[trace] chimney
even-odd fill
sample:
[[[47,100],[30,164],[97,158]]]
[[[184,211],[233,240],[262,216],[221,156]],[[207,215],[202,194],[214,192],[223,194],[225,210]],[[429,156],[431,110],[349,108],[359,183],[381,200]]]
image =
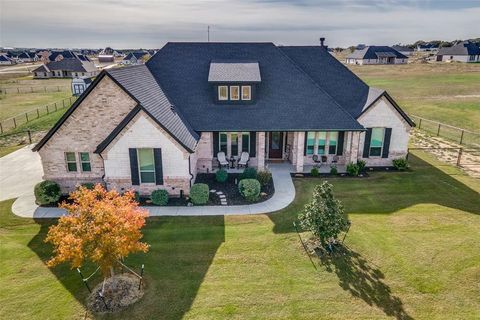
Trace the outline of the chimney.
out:
[[[320,39],[320,43],[321,47],[325,47],[324,46],[325,37],[321,37]]]

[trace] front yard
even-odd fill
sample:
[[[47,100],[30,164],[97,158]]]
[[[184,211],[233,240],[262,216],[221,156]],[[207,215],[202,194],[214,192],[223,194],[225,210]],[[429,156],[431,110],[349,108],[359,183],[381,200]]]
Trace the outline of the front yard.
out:
[[[292,319],[378,319],[392,317],[399,319],[475,319],[480,311],[480,182],[465,175],[455,168],[440,163],[425,153],[417,153],[411,158],[412,172],[374,172],[366,179],[331,178],[337,197],[343,201],[353,225],[345,241],[350,254],[327,261],[314,260],[315,269],[305,252],[292,225],[298,213],[309,198],[313,187],[323,179],[295,179],[297,195],[294,203],[280,212],[267,215],[239,216],[151,218],[145,230],[145,240],[152,245],[149,253],[129,257],[127,264],[138,268],[145,262],[147,285],[146,293],[141,301],[123,313],[104,319],[251,319]],[[0,202],[0,319],[74,319],[92,316],[85,313],[84,304],[87,292],[76,272],[64,266],[49,270],[44,264],[51,250],[42,242],[51,221],[38,221],[16,218],[9,212],[13,200]],[[93,266],[84,266],[87,275]]]

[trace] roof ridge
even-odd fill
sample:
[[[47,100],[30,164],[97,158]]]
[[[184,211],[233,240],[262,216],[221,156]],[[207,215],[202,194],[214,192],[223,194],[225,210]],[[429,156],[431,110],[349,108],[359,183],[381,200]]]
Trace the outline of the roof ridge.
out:
[[[278,47],[276,47],[281,53],[284,57],[286,57],[289,61],[290,62],[310,80],[318,89],[326,94],[340,109],[343,112],[349,117],[357,123],[359,124],[359,122],[348,112],[327,92],[307,73],[291,58],[284,52]]]

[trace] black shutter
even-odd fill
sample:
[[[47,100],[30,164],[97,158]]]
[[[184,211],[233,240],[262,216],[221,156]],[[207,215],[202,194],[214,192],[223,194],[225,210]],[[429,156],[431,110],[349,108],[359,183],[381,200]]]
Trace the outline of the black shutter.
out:
[[[391,139],[392,128],[385,128],[385,133],[383,147],[382,158],[388,158],[389,152],[390,141]]]
[[[343,155],[344,141],[345,137],[345,133],[344,131],[340,131],[339,133],[338,131],[338,140],[337,151],[337,155],[339,156]]]
[[[365,134],[364,148],[363,151],[363,158],[367,158],[369,157],[370,141],[371,143],[372,128],[367,128],[367,130]]]
[[[256,157],[256,132],[250,132],[250,152],[249,156],[252,157]]]
[[[213,157],[217,157],[217,155],[219,151],[219,132],[213,132]]]
[[[130,165],[131,173],[131,179],[132,185],[139,185],[139,172],[138,167],[137,150],[134,148],[129,148]]]
[[[307,154],[307,142],[308,132],[305,132],[304,143],[304,156],[308,155]]]
[[[154,153],[155,173],[155,177],[156,185],[163,185],[163,175],[162,156],[161,149],[159,148],[154,148]]]

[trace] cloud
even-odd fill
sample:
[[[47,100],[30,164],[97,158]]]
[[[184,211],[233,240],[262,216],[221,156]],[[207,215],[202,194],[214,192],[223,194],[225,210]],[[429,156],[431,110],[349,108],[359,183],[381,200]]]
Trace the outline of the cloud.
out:
[[[480,3],[475,1],[458,1],[336,0],[315,1],[311,0],[198,0],[176,1],[132,0],[66,0],[60,1],[0,0],[0,46],[69,47],[99,47],[131,48],[135,47],[158,48],[168,41],[205,41],[207,37],[207,25],[211,25],[211,38],[215,41],[272,41],[278,44],[316,44],[320,36],[326,36],[329,46],[347,46],[358,43],[381,44],[407,43],[420,39],[452,39],[476,37],[474,25],[478,25],[480,13]]]

